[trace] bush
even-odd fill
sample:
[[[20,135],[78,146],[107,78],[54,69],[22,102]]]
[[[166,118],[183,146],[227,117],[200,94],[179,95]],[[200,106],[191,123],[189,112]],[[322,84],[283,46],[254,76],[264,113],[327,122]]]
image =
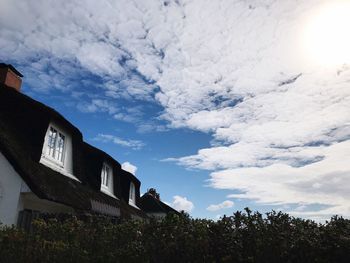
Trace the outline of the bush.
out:
[[[72,216],[48,216],[44,219],[35,220],[31,232],[25,232],[14,227],[0,227],[0,262],[65,262],[208,262],[236,262],[240,263],[257,262],[281,262],[285,263],[300,262],[350,262],[350,221],[341,217],[334,216],[330,221],[323,224],[318,224],[312,221],[292,217],[287,214],[273,211],[264,215],[247,209],[243,212],[237,212],[230,216],[225,216],[216,222],[205,219],[193,219],[184,213],[180,215],[169,215],[162,220],[116,222],[108,218],[94,216],[79,218]]]

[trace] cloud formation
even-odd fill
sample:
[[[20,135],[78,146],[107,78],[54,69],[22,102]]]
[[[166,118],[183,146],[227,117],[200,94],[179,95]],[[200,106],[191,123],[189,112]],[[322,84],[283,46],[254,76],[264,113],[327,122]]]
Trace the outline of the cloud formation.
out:
[[[101,112],[107,112],[110,114],[115,114],[118,110],[111,102],[107,100],[97,99],[92,99],[90,103],[87,103],[83,102],[78,104],[77,107],[80,111],[88,113]]]
[[[194,204],[185,197],[180,196],[176,195],[174,196],[173,197],[173,201],[171,206],[175,209],[179,211],[184,211],[189,213],[190,212],[194,209]]]
[[[0,12],[0,56],[23,66],[26,80],[34,90],[46,90],[52,88],[73,92],[94,93],[96,89],[103,91],[104,97],[93,98],[77,107],[86,112],[100,111],[109,113],[117,120],[132,121],[140,116],[135,113],[121,112],[113,103],[113,99],[121,98],[156,102],[164,108],[160,118],[167,121],[171,128],[183,127],[213,134],[213,147],[199,150],[192,155],[172,159],[187,167],[211,170],[210,186],[219,189],[231,189],[242,193],[232,197],[247,198],[263,204],[318,203],[328,206],[318,211],[294,211],[307,215],[339,213],[350,216],[350,204],[346,185],[350,185],[349,151],[350,125],[350,68],[347,64],[330,67],[314,64],[304,52],[301,39],[305,25],[317,9],[325,3],[321,0],[299,1],[294,0],[276,1],[187,0],[173,1],[70,1],[62,4],[55,1],[24,1],[1,1]],[[136,149],[143,147],[142,142],[122,139],[109,135],[100,134],[100,139]],[[87,73],[97,78],[95,82],[81,81]],[[139,130],[146,131],[153,124],[144,124]],[[85,86],[80,88],[71,84],[78,80]],[[185,200],[178,196],[174,199],[178,204]]]
[[[214,211],[218,211],[218,210],[230,208],[234,206],[234,202],[229,200],[226,200],[222,202],[223,203],[209,205],[207,208],[207,210],[212,212]]]
[[[131,148],[134,150],[139,150],[145,146],[145,143],[141,142],[143,141],[135,140],[126,140],[119,137],[107,134],[99,134],[92,140],[99,141],[106,143],[111,142],[118,145]]]
[[[124,162],[123,164],[122,162],[122,166],[121,164],[123,170],[127,171],[134,175],[136,175],[137,167],[129,162]]]

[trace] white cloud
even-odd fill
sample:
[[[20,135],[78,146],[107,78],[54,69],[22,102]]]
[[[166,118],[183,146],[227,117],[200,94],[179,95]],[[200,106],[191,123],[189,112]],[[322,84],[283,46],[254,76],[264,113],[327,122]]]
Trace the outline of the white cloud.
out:
[[[137,132],[140,133],[147,133],[155,131],[158,132],[164,132],[169,130],[170,129],[163,125],[160,125],[155,122],[149,121],[151,122],[146,122],[139,125],[138,124]]]
[[[230,208],[234,206],[234,202],[229,200],[225,200],[227,201],[223,201],[222,203],[209,205],[207,208],[208,211],[218,211],[218,210]]]
[[[124,162],[123,164],[122,162],[122,169],[131,173],[134,175],[136,174],[137,168],[136,166],[128,162]]]
[[[140,67],[146,67],[148,72],[152,73],[159,62],[151,42],[145,36],[150,25],[146,25],[148,19],[144,15],[144,9],[153,10],[154,14],[161,13],[161,5],[156,3],[143,5],[125,1],[113,1],[103,0],[98,3],[89,0],[83,1],[72,1],[68,3],[59,4],[54,1],[38,1],[34,3],[15,1],[1,1],[0,22],[1,26],[0,35],[0,56],[4,59],[23,65],[26,83],[30,84],[33,89],[44,90],[55,88],[67,89],[73,75],[79,75],[81,71],[91,72],[100,78],[101,86],[109,96],[137,97],[139,99],[151,99],[155,86],[146,82],[141,75],[130,74],[134,71],[141,71]],[[156,24],[165,18],[155,14]],[[19,19],[13,19],[14,14],[18,15]],[[142,66],[138,65],[138,61],[142,61]]]
[[[289,165],[277,163],[263,167],[247,167],[222,170],[211,174],[210,184],[214,187],[220,189],[230,189],[239,190],[243,193],[229,195],[230,198],[252,199],[260,203],[278,205],[292,203],[301,204],[303,209],[300,206],[295,209],[294,213],[307,215],[308,214],[328,216],[334,214],[350,215],[349,201],[350,195],[350,181],[348,163],[350,159],[350,141],[346,141],[328,147],[324,147],[322,151],[323,160],[307,165],[299,167],[293,167]],[[311,205],[316,203],[328,206],[317,211],[307,211],[304,205]],[[314,147],[316,151],[319,151],[318,147]]]
[[[78,104],[77,107],[80,111],[88,113],[99,112],[108,112],[109,114],[113,114],[117,112],[118,109],[109,101],[100,99],[92,99],[90,103],[85,103],[83,102]]]
[[[191,212],[194,208],[194,204],[185,197],[180,196],[176,195],[174,197],[173,195],[173,200],[172,207],[177,210],[180,211]]]
[[[139,150],[145,146],[145,143],[141,142],[143,141],[135,140],[126,140],[119,137],[107,134],[99,134],[92,140],[100,141],[106,143],[111,142],[118,145],[131,148],[135,150]]]

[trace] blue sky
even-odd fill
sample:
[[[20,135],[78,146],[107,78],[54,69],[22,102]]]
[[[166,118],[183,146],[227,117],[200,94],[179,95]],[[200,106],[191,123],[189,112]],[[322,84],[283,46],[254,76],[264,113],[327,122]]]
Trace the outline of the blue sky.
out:
[[[261,212],[276,209],[301,217],[323,220],[334,214],[350,216],[350,110],[350,53],[348,49],[350,39],[345,32],[350,24],[346,11],[350,9],[349,1],[294,0],[276,1],[187,0],[169,1],[125,1],[121,0],[81,1],[5,1],[0,2],[0,60],[14,65],[24,76],[23,92],[56,109],[81,130],[86,141],[104,150],[130,170],[142,181],[142,192],[153,186],[160,192],[162,200],[177,208],[186,210],[194,217],[216,218],[248,206]]]

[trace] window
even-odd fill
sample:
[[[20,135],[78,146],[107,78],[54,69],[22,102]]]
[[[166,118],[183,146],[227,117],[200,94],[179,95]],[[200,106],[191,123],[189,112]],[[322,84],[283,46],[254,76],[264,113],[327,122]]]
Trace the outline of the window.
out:
[[[51,122],[48,126],[42,147],[42,152],[41,157],[39,162],[47,167],[75,180],[80,181],[73,175],[73,154],[72,137],[69,130],[63,125],[57,122]]]
[[[108,165],[109,164],[103,163],[101,173],[101,191],[113,197],[116,197],[114,196],[113,185],[113,172],[112,168]]]
[[[63,164],[64,160],[65,142],[65,136],[60,132],[58,130],[51,126],[49,129],[47,144],[46,153],[47,156],[56,161]]]
[[[135,186],[133,182],[130,183],[129,198],[129,203],[134,204],[135,204]]]
[[[101,185],[104,186],[108,188],[110,183],[109,181],[110,179],[110,168],[105,164],[103,164],[101,175]]]

